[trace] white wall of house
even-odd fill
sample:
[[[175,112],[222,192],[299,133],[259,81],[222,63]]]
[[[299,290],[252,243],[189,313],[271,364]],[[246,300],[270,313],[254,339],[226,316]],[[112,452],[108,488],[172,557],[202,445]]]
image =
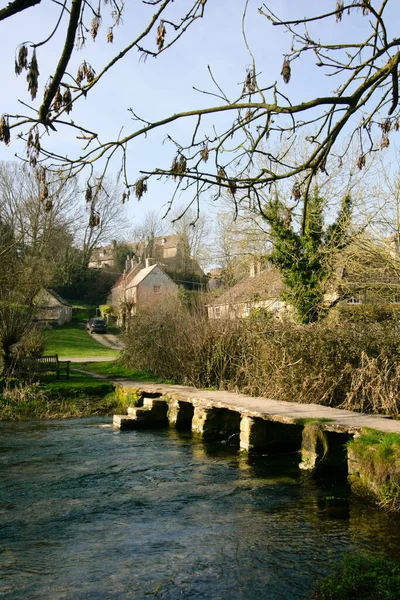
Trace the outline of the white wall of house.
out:
[[[137,287],[137,306],[141,307],[151,302],[157,302],[166,297],[167,296],[176,296],[178,292],[178,287],[157,265],[139,284]]]
[[[287,313],[288,307],[286,303],[277,299],[270,299],[266,300],[217,305],[211,305],[207,307],[208,312],[208,316],[210,319],[237,318],[245,318],[250,316],[252,311],[258,309],[266,309],[277,315]]]

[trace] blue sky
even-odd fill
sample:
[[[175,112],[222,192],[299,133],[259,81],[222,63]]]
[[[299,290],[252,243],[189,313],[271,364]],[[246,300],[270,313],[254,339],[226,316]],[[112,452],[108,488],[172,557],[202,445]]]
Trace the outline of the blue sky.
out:
[[[175,112],[212,104],[214,99],[193,90],[193,86],[210,91],[215,91],[207,70],[207,65],[211,66],[214,75],[229,97],[233,98],[239,95],[250,59],[241,35],[243,0],[208,0],[204,19],[198,21],[174,47],[156,59],[150,58],[141,62],[135,49],[112,71],[69,116],[76,121],[96,130],[102,141],[115,138],[123,126],[123,136],[134,130],[134,126],[127,108],[131,107],[142,117],[150,121],[165,117]],[[2,60],[0,66],[0,114],[20,112],[22,107],[16,99],[32,104],[26,87],[25,74],[16,79],[14,71],[14,53],[18,44],[27,41],[37,42],[46,36],[56,20],[59,8],[47,0],[42,0],[42,4],[0,24]],[[265,82],[281,81],[280,73],[284,54],[290,50],[291,35],[271,25],[258,11],[261,0],[249,0],[246,23],[248,40],[256,59],[257,70]],[[105,6],[103,24],[95,44],[89,38],[85,48],[75,55],[70,70],[74,73],[85,58],[97,72],[108,59],[126,45],[135,33],[139,32],[154,11],[154,7],[145,6],[138,0],[129,0],[126,4],[122,25],[116,30],[113,44],[105,44],[108,20]],[[173,147],[164,143],[166,134],[170,133],[181,141],[192,132],[193,122],[188,120],[150,134],[147,138],[135,141],[129,149],[128,170],[132,183],[137,177],[140,170],[169,165],[173,156]],[[291,82],[283,90],[294,101],[305,100],[332,91],[336,85],[335,81],[323,77],[309,57],[294,65]],[[342,24],[336,24],[334,16],[328,21],[309,27],[315,37],[337,39],[338,34],[341,42],[364,36],[367,21],[360,15],[354,19],[344,16]],[[162,212],[173,191],[172,182],[160,183],[154,180],[149,183],[149,190],[139,203],[134,197],[129,201],[128,212],[130,218],[137,220],[150,209]],[[270,0],[266,3],[283,18],[301,17],[317,10],[329,10],[335,7],[336,0]],[[60,33],[47,45],[38,49],[41,90],[44,86],[46,77],[54,71],[59,49],[65,34],[65,21]],[[67,131],[59,130],[50,142],[53,149],[61,153],[74,154],[79,144]],[[15,153],[24,153],[22,144],[14,139],[8,148],[0,145],[0,160],[13,160]],[[389,2],[387,22],[395,29],[400,11],[397,2]],[[176,0],[173,7],[177,12],[191,4],[186,0]],[[41,93],[33,105],[38,106]],[[209,210],[205,197],[204,210]],[[215,120],[217,127],[223,119]],[[389,30],[389,38],[395,34]],[[178,199],[179,205],[185,199]]]

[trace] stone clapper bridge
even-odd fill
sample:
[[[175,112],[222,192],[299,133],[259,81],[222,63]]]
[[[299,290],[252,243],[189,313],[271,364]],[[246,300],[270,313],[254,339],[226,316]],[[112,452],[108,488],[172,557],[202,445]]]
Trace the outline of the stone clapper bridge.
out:
[[[128,399],[134,392],[139,395],[139,406],[127,408],[127,415],[114,415],[113,427],[122,430],[167,427],[190,431],[203,438],[239,438],[240,450],[264,454],[296,452],[301,454],[300,468],[313,471],[321,469],[338,469],[356,475],[359,468],[356,459],[347,452],[347,442],[367,427],[387,433],[400,433],[400,422],[383,416],[370,415],[313,404],[301,404],[245,395],[224,391],[204,391],[196,388],[174,385],[126,381],[118,384]]]

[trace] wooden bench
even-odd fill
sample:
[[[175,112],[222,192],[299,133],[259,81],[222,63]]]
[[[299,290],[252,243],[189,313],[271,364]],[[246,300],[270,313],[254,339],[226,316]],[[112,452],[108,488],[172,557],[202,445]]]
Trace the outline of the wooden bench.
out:
[[[32,375],[40,373],[51,372],[56,372],[57,379],[60,379],[61,370],[65,371],[66,377],[69,380],[70,361],[64,361],[60,362],[57,354],[54,355],[52,355],[33,357],[21,357],[18,361],[18,371],[21,375],[24,374]]]

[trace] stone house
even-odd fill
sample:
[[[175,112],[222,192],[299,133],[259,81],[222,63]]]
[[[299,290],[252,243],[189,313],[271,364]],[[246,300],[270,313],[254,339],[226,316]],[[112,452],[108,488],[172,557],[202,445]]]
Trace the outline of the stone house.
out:
[[[164,272],[160,265],[154,262],[154,259],[149,258],[144,262],[135,262],[132,258],[131,263],[114,285],[111,291],[111,301],[114,313],[117,317],[119,324],[125,324],[127,318],[135,314],[138,309],[150,304],[158,303],[164,301],[168,298],[176,298],[178,293],[178,287],[174,281]]]
[[[400,263],[398,255],[392,255],[383,249],[374,247],[364,254],[358,247],[350,246],[341,255],[337,263],[336,269],[324,297],[324,301],[327,307],[332,307],[339,303],[343,305],[371,304],[376,305],[391,305],[400,303]],[[209,319],[228,318],[246,318],[256,309],[269,310],[277,316],[290,315],[293,309],[281,299],[281,293],[285,289],[279,270],[267,267],[262,271],[259,264],[255,263],[251,266],[249,274],[234,286],[215,298],[207,307]]]
[[[195,259],[191,256],[186,236],[179,234],[153,237],[141,242],[127,242],[125,245],[131,249],[129,258],[133,257],[139,262],[151,258],[169,272],[177,272],[194,273],[200,275],[205,275]],[[105,268],[116,269],[118,266],[116,259],[116,252],[117,244],[114,240],[112,244],[94,249],[89,264],[89,268]]]
[[[257,309],[270,311],[276,313],[288,312],[287,304],[280,299],[280,295],[283,290],[283,284],[281,276],[277,269],[268,268],[262,271],[258,265],[252,265],[250,272],[247,276],[234,286],[224,292],[213,300],[207,307],[208,315],[210,319],[231,318],[244,318],[250,316],[251,312]]]
[[[50,289],[40,291],[34,299],[35,310],[34,317],[34,321],[44,325],[57,325],[61,326],[65,323],[70,322],[72,318],[72,309],[71,305],[52,290]]]

